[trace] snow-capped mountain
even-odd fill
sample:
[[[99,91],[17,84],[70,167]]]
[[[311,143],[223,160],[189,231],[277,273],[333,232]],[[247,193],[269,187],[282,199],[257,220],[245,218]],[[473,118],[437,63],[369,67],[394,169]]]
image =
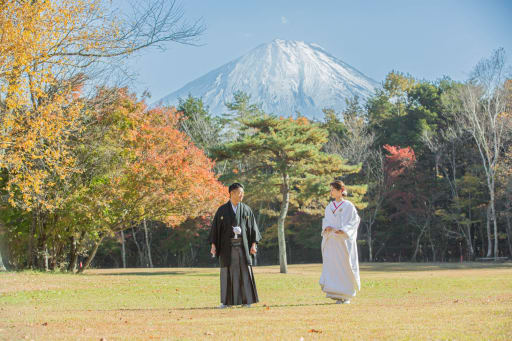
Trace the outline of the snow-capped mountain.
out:
[[[210,112],[216,115],[227,112],[225,103],[233,101],[233,94],[239,90],[251,95],[251,103],[261,103],[264,111],[282,116],[293,116],[297,111],[308,118],[323,119],[322,108],[341,110],[345,107],[345,99],[357,95],[364,100],[373,93],[378,83],[344,62],[331,55],[320,46],[299,41],[286,41],[277,39],[269,43],[260,45],[243,56],[224,65],[189,83],[180,89],[158,100],[154,105],[178,105],[178,98],[185,99],[189,94],[202,98],[205,105],[209,106]]]

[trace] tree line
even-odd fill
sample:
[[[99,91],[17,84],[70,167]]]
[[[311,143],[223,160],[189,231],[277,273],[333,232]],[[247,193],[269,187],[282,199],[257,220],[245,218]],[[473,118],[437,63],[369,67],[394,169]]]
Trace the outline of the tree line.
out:
[[[340,112],[325,107],[323,120],[307,119],[307,113],[267,113],[245,93],[237,92],[220,117],[211,114],[200,98],[187,97],[175,107],[148,108],[145,97],[137,98],[128,88],[104,79],[126,78],[128,70],[123,69],[123,59],[142,50],[172,42],[192,44],[204,29],[200,22],[186,23],[181,9],[175,2],[153,1],[133,12],[137,15],[121,19],[102,1],[87,0],[79,1],[8,1],[1,4],[0,77],[0,268],[82,271],[88,267],[214,266],[214,261],[208,256],[207,238],[210,216],[227,197],[226,185],[237,180],[246,186],[246,201],[254,210],[263,236],[257,264],[280,264],[281,272],[286,272],[288,263],[320,262],[320,224],[332,179],[341,179],[348,185],[349,199],[354,202],[362,218],[358,241],[361,261],[453,261],[508,257],[512,254],[512,83],[502,48],[476,65],[468,81],[458,82],[445,78],[435,81],[420,80],[396,71],[390,72],[376,93],[364,103],[357,97],[347,99],[345,109]]]
[[[478,64],[466,82],[456,82],[446,77],[436,81],[419,80],[397,71],[390,72],[376,93],[363,104],[357,97],[346,100],[346,109],[339,113],[326,107],[323,120],[309,120],[300,113],[284,116],[266,113],[246,94],[238,92],[226,106],[226,114],[219,117],[210,114],[200,98],[189,97],[181,100],[177,110],[186,118],[180,127],[208,156],[216,161],[215,170],[224,185],[237,180],[246,184],[246,201],[253,207],[264,236],[258,258],[259,264],[281,264],[281,272],[286,272],[287,263],[321,262],[319,228],[324,208],[328,201],[328,183],[336,177],[349,184],[349,199],[355,203],[362,218],[358,240],[359,254],[362,261],[421,261],[440,262],[506,258],[512,255],[512,158],[512,83],[506,69],[504,50],[499,49]],[[152,237],[160,266],[215,265],[206,255],[209,220],[192,229],[183,227],[172,230],[156,228]],[[160,243],[161,238],[181,240],[178,247]],[[144,238],[135,228],[130,238]],[[116,255],[115,244],[105,254]],[[105,265],[114,267],[113,256]],[[145,266],[139,260],[132,265]]]

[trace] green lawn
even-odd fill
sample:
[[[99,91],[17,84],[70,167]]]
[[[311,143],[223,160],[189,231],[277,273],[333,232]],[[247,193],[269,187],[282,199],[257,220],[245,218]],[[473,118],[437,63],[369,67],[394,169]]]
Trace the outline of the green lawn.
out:
[[[260,303],[250,308],[213,309],[219,304],[219,269],[179,268],[151,269],[91,270],[82,275],[40,273],[36,272],[0,273],[0,339],[32,339],[36,340],[75,339],[169,339],[173,340],[202,339],[208,340],[239,339],[297,340],[322,339],[336,340],[361,339],[415,340],[419,339],[474,340],[512,340],[512,263],[496,264],[361,264],[362,290],[350,305],[336,305],[322,294],[318,284],[321,268],[318,264],[290,266],[288,275],[279,274],[278,266],[254,268]]]

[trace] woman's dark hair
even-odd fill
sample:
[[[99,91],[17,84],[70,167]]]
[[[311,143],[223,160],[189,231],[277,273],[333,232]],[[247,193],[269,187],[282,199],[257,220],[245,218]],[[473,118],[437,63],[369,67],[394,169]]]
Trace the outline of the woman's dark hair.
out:
[[[331,186],[335,189],[337,190],[341,190],[345,188],[345,184],[340,180],[336,180],[332,182],[331,181],[330,186]]]
[[[236,188],[240,188],[244,189],[243,185],[239,183],[234,183],[229,186],[229,193],[233,192],[231,191],[238,189]]]

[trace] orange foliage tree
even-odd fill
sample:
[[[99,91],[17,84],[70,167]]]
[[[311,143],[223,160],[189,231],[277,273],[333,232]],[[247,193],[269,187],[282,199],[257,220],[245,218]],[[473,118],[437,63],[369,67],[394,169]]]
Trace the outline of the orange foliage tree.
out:
[[[76,196],[76,209],[82,211],[82,227],[88,228],[89,239],[94,240],[94,245],[85,264],[84,269],[88,266],[103,238],[114,233],[128,228],[146,219],[158,219],[171,226],[176,226],[189,218],[209,216],[219,205],[227,199],[227,190],[218,180],[213,171],[214,164],[205,155],[203,151],[196,147],[186,135],[178,129],[182,116],[173,108],[157,108],[148,110],[144,102],[138,101],[123,88],[117,92],[118,99],[103,113],[106,115],[121,115],[126,129],[113,131],[118,133],[118,155],[123,159],[105,174],[101,174],[101,181],[94,181]],[[99,120],[109,119],[100,115]]]

